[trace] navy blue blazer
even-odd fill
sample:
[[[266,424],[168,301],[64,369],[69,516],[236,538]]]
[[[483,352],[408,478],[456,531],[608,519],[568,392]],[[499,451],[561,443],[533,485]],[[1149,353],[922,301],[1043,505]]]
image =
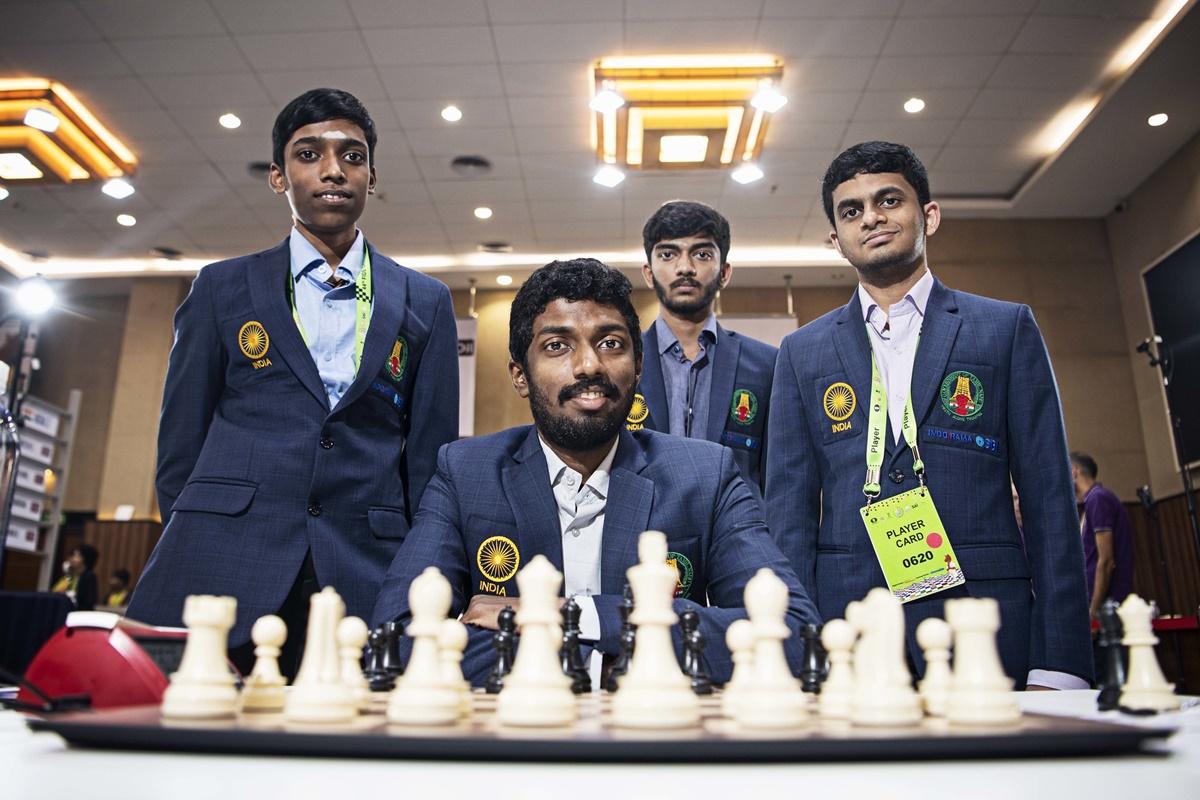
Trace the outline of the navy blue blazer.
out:
[[[778,349],[756,339],[725,329],[717,323],[717,344],[714,349],[708,419],[705,424],[705,439],[732,448],[737,464],[746,480],[761,490],[765,480],[767,443],[766,432],[773,376]],[[643,334],[643,371],[638,389],[644,400],[648,415],[639,422],[640,415],[636,408],[627,424],[630,429],[644,428],[665,432],[669,431],[669,412],[656,327],[652,324]],[[745,399],[746,410],[739,410],[742,393],[750,393]]]
[[[202,268],[175,317],[175,337],[165,383],[158,443],[157,493],[165,529],[130,600],[129,616],[152,624],[179,625],[185,596],[202,593],[236,596],[238,618],[228,640],[231,648],[247,641],[254,620],[279,609],[310,551],[320,584],[336,586],[352,615],[368,616],[385,572],[400,545],[434,469],[438,447],[457,436],[458,390],[457,338],[449,290],[441,282],[401,266],[370,247],[374,302],[357,378],[331,410],[318,371],[293,317],[285,284],[291,278],[288,241],[269,250]]]
[[[999,600],[1002,622],[997,641],[1006,672],[1023,687],[1029,669],[1053,670],[1091,679],[1092,661],[1082,550],[1058,390],[1044,343],[1029,307],[952,291],[936,280],[928,301],[912,375],[912,401],[928,485],[966,578],[967,584],[906,604],[908,650],[919,672],[925,667],[913,631],[923,618],[943,615],[944,600],[957,596],[989,596]],[[857,291],[849,302],[785,338],[775,375],[766,492],[768,526],[826,618],[843,616],[846,604],[885,582],[858,510],[864,505],[867,409],[870,400],[871,352]],[[881,497],[892,496],[917,487],[911,452],[902,438],[897,445],[889,423]],[[825,402],[839,382],[850,385],[854,407]],[[1025,539],[1016,523],[1011,500],[1010,473],[1020,495]],[[959,389],[968,387],[974,406],[958,406]]]
[[[709,443],[647,431],[622,431],[612,467],[603,530],[600,594],[594,596],[602,634],[596,647],[604,653],[619,653],[619,605],[627,569],[637,563],[638,536],[647,529],[663,530],[681,578],[674,609],[697,608],[707,645],[704,657],[717,681],[727,680],[733,667],[723,636],[730,621],[744,617],[743,587],[759,568],[770,567],[790,588],[788,622],[794,633],[805,622],[817,622],[816,609],[766,529],[759,500],[740,476],[729,451]],[[373,615],[373,626],[392,619],[409,622],[408,591],[411,581],[428,565],[437,566],[453,587],[452,615],[459,615],[474,594],[517,596],[516,569],[540,553],[563,570],[562,533],[546,462],[535,427],[525,426],[450,444],[440,450],[437,469],[409,535],[389,569]],[[493,664],[492,632],[473,627],[462,667],[472,683],[482,684]],[[503,536],[510,553],[511,575],[484,574],[481,564],[488,540]],[[799,669],[803,645],[794,635],[788,644],[789,661]]]

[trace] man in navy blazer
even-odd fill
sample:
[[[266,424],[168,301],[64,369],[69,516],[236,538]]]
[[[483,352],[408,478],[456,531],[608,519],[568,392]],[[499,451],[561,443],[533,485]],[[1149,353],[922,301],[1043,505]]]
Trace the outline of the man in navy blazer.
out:
[[[134,592],[128,611],[130,617],[155,624],[179,625],[185,596],[204,593],[234,596],[238,615],[228,641],[235,655],[250,656],[249,631],[258,617],[279,612],[290,625],[284,672],[294,669],[304,637],[308,595],[323,585],[336,586],[350,613],[366,617],[433,472],[437,448],[456,437],[458,404],[456,336],[449,292],[443,284],[395,263],[366,242],[356,225],[374,185],[375,130],[367,111],[350,94],[322,88],[305,94],[284,108],[275,124],[271,187],[290,201],[295,225],[289,239],[266,251],[203,267],[177,314],[160,420],[157,489],[165,530]]]
[[[790,600],[787,620],[794,633],[802,623],[816,621],[815,608],[766,529],[758,496],[743,480],[728,448],[653,432],[624,430],[642,358],[637,315],[630,301],[630,282],[617,271],[589,258],[543,266],[525,282],[513,303],[510,320],[511,379],[518,394],[529,399],[535,423],[444,446],[415,522],[387,575],[373,617],[373,624],[395,619],[409,622],[408,587],[427,565],[436,565],[454,589],[451,613],[471,626],[463,670],[474,684],[482,683],[493,663],[492,635],[500,609],[519,605],[515,575],[534,555],[545,555],[564,575],[564,595],[576,597],[583,609],[581,626],[593,670],[607,656],[619,653],[619,603],[627,569],[637,563],[637,538],[646,529],[664,530],[677,576],[675,610],[698,609],[709,670],[719,682],[729,678],[732,663],[723,638],[728,623],[743,616],[744,585],[761,567],[771,568],[788,585]],[[794,636],[788,643],[788,655],[798,669],[802,646]]]
[[[703,203],[675,200],[661,206],[643,227],[643,243],[647,259],[641,271],[648,288],[654,288],[662,309],[659,318],[643,333],[644,369],[626,427],[632,430],[646,428],[691,438],[705,439],[731,448],[745,479],[758,490],[765,479],[767,421],[777,347],[722,328],[712,310],[717,292],[727,286],[733,273],[727,257],[730,246],[730,225],[723,215]]]
[[[1005,670],[1021,687],[1086,688],[1092,672],[1083,560],[1059,395],[1045,346],[1029,307],[950,290],[932,276],[926,264],[925,239],[939,227],[940,210],[930,199],[926,170],[908,147],[871,141],[841,153],[825,176],[823,198],[838,250],[858,270],[860,285],[848,303],[786,337],[775,374],[766,495],[770,529],[826,617],[841,617],[847,604],[886,582],[859,513],[864,498],[873,355],[878,364],[887,398],[886,431],[879,500],[917,488],[913,452],[901,435],[905,400],[910,396],[925,479],[966,583],[905,604],[909,658],[923,672],[923,660],[913,632],[923,618],[943,615],[944,600],[961,596],[995,597],[1002,617],[997,641]],[[1010,474],[1019,496],[1025,526],[1023,542],[1011,504]]]

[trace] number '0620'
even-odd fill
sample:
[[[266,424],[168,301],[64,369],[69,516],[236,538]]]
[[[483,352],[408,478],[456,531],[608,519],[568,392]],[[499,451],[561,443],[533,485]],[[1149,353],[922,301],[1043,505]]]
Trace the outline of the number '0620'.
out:
[[[927,550],[902,560],[904,568],[908,568],[924,562],[933,561],[933,555],[931,551]]]

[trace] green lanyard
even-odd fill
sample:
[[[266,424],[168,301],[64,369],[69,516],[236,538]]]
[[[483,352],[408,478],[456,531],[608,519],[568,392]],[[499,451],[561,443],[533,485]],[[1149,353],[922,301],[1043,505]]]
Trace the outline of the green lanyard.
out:
[[[356,312],[354,365],[357,370],[361,361],[364,344],[370,321],[373,297],[369,249],[364,242],[362,267],[355,283]],[[306,344],[311,346],[299,314],[295,298],[295,280],[289,273],[288,294],[294,320]]]
[[[880,481],[884,457],[888,400],[886,390],[872,349],[872,368],[871,403],[869,407],[866,458],[867,471],[863,491],[869,504],[881,494]],[[917,444],[917,434],[910,389],[902,416],[901,428],[904,439],[912,451],[914,462],[913,470],[924,487],[924,466]],[[870,334],[868,330],[868,343]]]

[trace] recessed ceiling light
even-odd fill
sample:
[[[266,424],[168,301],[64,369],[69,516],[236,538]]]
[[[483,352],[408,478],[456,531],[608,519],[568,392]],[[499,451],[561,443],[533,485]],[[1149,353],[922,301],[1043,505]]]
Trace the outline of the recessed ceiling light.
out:
[[[238,116],[232,113],[225,113],[219,117],[218,121],[221,126],[227,129],[235,129],[241,126],[242,122]]]
[[[493,215],[493,212],[491,208],[484,206],[474,208],[474,215],[477,219],[484,220],[490,219]]]
[[[625,175],[622,171],[611,165],[603,165],[598,169],[593,178],[594,182],[608,188],[612,188],[620,184],[625,179]]]
[[[920,112],[925,108],[926,104],[923,99],[916,97],[911,97],[904,103],[903,107],[905,111],[911,114],[915,114]]]
[[[1148,125],[1152,127],[1158,127],[1163,125],[1170,119],[1166,113],[1157,113],[1150,116],[1147,120]]]
[[[513,280],[512,276],[505,274],[501,274],[496,276],[496,284],[503,286],[508,286],[512,284]]]
[[[731,178],[740,184],[748,184],[757,181],[764,177],[763,171],[755,163],[745,163],[731,173]]]
[[[771,84],[766,84],[751,98],[751,106],[769,113],[774,113],[781,109],[788,101],[787,97]]]
[[[609,88],[605,88],[598,92],[596,94],[589,103],[589,107],[598,113],[605,114],[613,112],[625,104],[624,98],[614,90]]]
[[[137,224],[137,220],[135,216],[128,214],[119,214],[116,218],[117,223],[125,227],[131,227]]]
[[[463,112],[455,105],[448,105],[440,111],[442,119],[448,122],[457,122],[461,120],[463,116]]]
[[[111,197],[118,199],[123,199],[135,193],[134,187],[127,181],[121,178],[114,178],[104,183],[102,187],[102,192]]]
[[[8,189],[0,184],[0,201],[6,199],[10,194]]]
[[[28,110],[24,117],[24,124],[28,126],[45,132],[52,133],[58,129],[60,122],[59,118],[51,112],[44,109],[35,107]]]
[[[41,178],[44,173],[21,153],[0,153],[0,179],[13,180],[29,180]]]

